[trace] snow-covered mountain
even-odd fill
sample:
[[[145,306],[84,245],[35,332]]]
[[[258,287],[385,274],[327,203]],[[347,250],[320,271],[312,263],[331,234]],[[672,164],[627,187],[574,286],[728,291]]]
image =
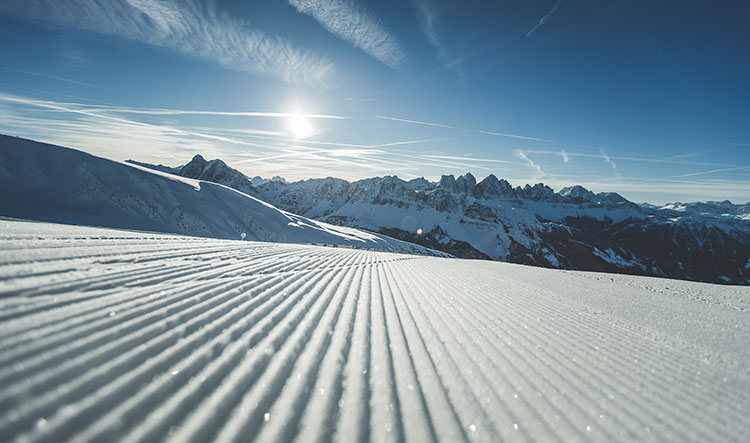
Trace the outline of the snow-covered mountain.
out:
[[[513,187],[506,181],[491,175],[478,182],[470,173],[459,177],[444,176],[436,184],[420,179],[405,181],[395,177],[372,178],[351,183],[333,178],[307,180],[294,183],[268,183],[257,187],[255,195],[280,207],[313,218],[341,225],[364,228],[445,251],[464,258],[482,258],[565,269],[589,270],[659,276],[709,282],[750,284],[750,205],[734,205],[729,202],[677,204],[650,208],[637,205],[613,192],[594,193],[580,186],[565,188],[557,192],[541,183],[531,186]]]
[[[744,284],[750,283],[750,204],[736,205],[730,202],[676,203],[660,206],[645,204],[638,205],[613,192],[595,193],[581,186],[566,187],[557,192],[542,183],[517,188],[491,174],[479,182],[470,173],[457,177],[448,174],[435,183],[422,178],[405,181],[393,176],[379,177],[350,182],[335,178],[313,179],[290,183],[283,180],[269,180],[257,183],[251,193],[261,199],[289,211],[334,224],[367,229],[467,258],[481,258],[565,269],[602,271],[667,277],[710,282]],[[177,167],[171,172],[183,176],[185,167]],[[245,176],[240,171],[232,170],[231,176]],[[221,182],[230,186],[236,178]]]
[[[730,200],[725,200],[720,202],[716,201],[683,203],[678,202],[665,205],[659,208],[665,213],[671,213],[678,218],[686,215],[694,217],[722,219],[728,219],[735,218],[743,220],[750,221],[750,202],[743,204],[733,204]]]
[[[185,178],[100,158],[75,150],[13,137],[0,136],[0,216],[82,225],[100,226],[229,239],[241,239],[280,242],[329,244],[423,254],[439,254],[421,246],[352,228],[331,225],[287,212],[230,187],[202,180],[215,180],[239,189],[253,190],[245,176],[239,177],[221,161],[207,162],[199,155],[181,170],[185,175],[197,175],[201,180]]]
[[[579,185],[565,188],[557,192],[542,183],[515,188],[504,180],[491,175],[478,182],[471,174],[456,177],[446,174],[436,184],[423,178],[405,181],[393,176],[373,178],[352,182],[334,178],[314,179],[290,183],[278,179],[259,183],[251,192],[258,197],[288,211],[338,225],[367,229],[467,258],[482,258],[564,269],[591,270],[667,277],[710,282],[744,284],[750,283],[750,204],[736,205],[730,202],[678,203],[661,206],[635,204],[614,192],[595,193]],[[184,174],[184,168],[177,167],[173,173]],[[234,169],[231,176],[245,176]]]

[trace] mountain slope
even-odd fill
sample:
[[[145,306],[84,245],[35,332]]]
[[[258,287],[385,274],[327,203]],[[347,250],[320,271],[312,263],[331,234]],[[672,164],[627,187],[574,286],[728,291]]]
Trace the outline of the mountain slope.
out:
[[[302,243],[320,243],[373,248],[403,252],[437,254],[423,247],[355,229],[335,226],[289,213],[236,190],[214,183],[177,177],[95,157],[79,151],[7,136],[0,137],[0,215],[37,220],[223,238]],[[214,178],[222,176],[222,164],[212,163],[201,172]]]
[[[434,441],[584,441],[737,442],[750,434],[750,289],[653,278],[553,270],[486,261],[451,259],[287,244],[232,241],[0,220],[0,436],[9,441],[141,442]]]

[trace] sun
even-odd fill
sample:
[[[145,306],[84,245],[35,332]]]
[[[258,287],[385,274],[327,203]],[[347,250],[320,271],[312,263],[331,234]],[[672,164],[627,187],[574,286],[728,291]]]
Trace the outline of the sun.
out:
[[[312,136],[315,132],[315,128],[313,125],[305,115],[300,113],[294,113],[289,116],[287,124],[288,129],[294,138],[299,139],[304,139]]]

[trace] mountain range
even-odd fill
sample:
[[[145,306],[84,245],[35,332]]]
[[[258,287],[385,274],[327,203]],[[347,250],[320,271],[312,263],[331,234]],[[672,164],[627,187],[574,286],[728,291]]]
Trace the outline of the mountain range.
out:
[[[394,176],[370,178],[351,182],[336,178],[310,179],[292,183],[278,179],[253,184],[248,177],[219,160],[207,161],[198,154],[188,164],[172,169],[172,173],[186,177],[217,182],[240,190],[287,211],[332,224],[368,230],[449,253],[460,258],[480,258],[561,269],[599,271],[674,278],[715,283],[750,284],[750,204],[735,204],[728,202],[673,203],[660,206],[633,203],[615,192],[595,193],[581,186],[566,187],[557,192],[542,183],[515,188],[507,181],[490,175],[479,181],[469,173],[461,176],[443,175],[437,183],[421,178],[406,181]]]
[[[130,161],[125,164],[91,156],[83,152],[14,137],[0,136],[0,215],[37,220],[223,238],[246,238],[250,240],[329,244],[425,254],[442,254],[464,258],[487,259],[566,270],[587,270],[673,278],[714,283],[750,284],[750,204],[734,204],[730,202],[675,203],[659,206],[633,203],[615,192],[596,193],[577,185],[556,191],[542,183],[517,187],[491,174],[478,182],[470,173],[457,177],[445,175],[435,182],[420,178],[406,181],[394,176],[370,178],[351,182],[335,178],[311,179],[291,183],[279,177],[268,179],[247,176],[220,160],[207,160],[198,154],[187,164],[175,167]]]

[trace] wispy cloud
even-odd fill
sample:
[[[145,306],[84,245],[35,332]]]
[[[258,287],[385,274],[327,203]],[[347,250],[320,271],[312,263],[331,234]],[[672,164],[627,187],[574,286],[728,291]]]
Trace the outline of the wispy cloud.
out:
[[[6,67],[0,67],[0,69],[31,75],[39,77],[51,79],[55,80],[87,87],[97,89],[105,89],[103,87],[89,83],[79,81],[46,73],[42,72],[31,71]]]
[[[294,116],[298,116],[315,119],[334,119],[339,120],[348,119],[351,117],[327,114],[315,114],[272,112],[246,111],[222,111],[200,110],[184,110],[170,109],[148,108],[135,108],[111,106],[87,105],[92,110],[98,110],[117,113],[130,114],[153,115],[171,115],[175,116],[180,115],[203,115],[222,116],[247,117],[288,118]],[[77,106],[80,104],[72,104]]]
[[[560,153],[560,154],[562,158],[564,163],[568,163],[569,161],[569,157],[566,151],[564,150],[563,149]]]
[[[523,160],[530,166],[536,170],[536,174],[533,175],[531,179],[536,180],[545,176],[546,175],[540,166],[527,157],[523,151],[519,150],[514,152],[514,155]]]
[[[203,5],[193,1],[175,3],[161,0],[5,0],[0,3],[0,14],[57,26],[72,27],[98,33],[112,35],[169,49],[191,56],[217,63],[230,69],[278,76],[287,81],[315,84],[320,84],[325,81],[333,67],[332,62],[314,52],[297,48],[289,41],[279,37],[268,35],[257,29],[251,29],[244,23],[218,11],[213,2]]]
[[[660,164],[674,164],[700,166],[731,166],[733,165],[722,163],[702,162],[686,160],[672,157],[662,158],[651,157],[640,154],[634,154],[631,156],[606,156],[601,153],[597,154],[577,152],[566,152],[567,157],[594,158],[606,161],[607,157],[612,162],[617,161],[638,162]],[[527,154],[544,155],[552,155],[557,156],[561,155],[560,151],[544,150],[524,150]]]
[[[600,151],[603,159],[605,162],[605,163],[609,164],[612,168],[616,170],[617,168],[617,166],[615,162],[611,160],[611,159],[606,153],[603,148]]]
[[[157,124],[134,120],[139,114],[129,116],[117,113],[121,108],[114,106],[97,108],[87,104],[59,102],[0,94],[0,133],[16,135],[78,149],[116,160],[132,158],[142,161],[177,165],[188,161],[197,151],[209,158],[221,158],[249,175],[282,175],[290,179],[331,176],[352,179],[395,173],[403,177],[438,176],[447,170],[488,169],[472,163],[470,158],[431,158],[427,156],[408,156],[401,150],[403,146],[430,142],[434,139],[394,141],[367,145],[309,140],[302,141],[285,138],[283,133],[249,128],[228,128],[180,126],[179,121]]]
[[[425,154],[421,157],[428,158],[437,159],[454,160],[474,162],[487,163],[499,163],[504,164],[523,165],[529,163],[527,162],[522,163],[498,159],[479,158],[470,156],[461,156],[439,155]]]
[[[538,23],[530,30],[527,32],[526,37],[530,37],[538,28],[545,24],[548,19],[554,14],[559,7],[563,0],[558,0],[549,12],[539,19]]]
[[[181,131],[154,125],[147,125],[120,119],[104,119],[94,115],[71,113],[63,119],[59,118],[59,110],[35,102],[25,103],[0,100],[0,132],[84,150],[91,153],[113,159],[120,160],[134,158],[142,161],[162,163],[171,158],[176,158],[180,161],[198,151],[210,156],[220,151],[223,141],[193,135],[187,131]],[[26,107],[32,107],[27,112]]]
[[[292,142],[298,145],[319,145],[346,148],[363,149],[371,149],[382,148],[406,145],[420,144],[445,140],[441,138],[437,139],[428,139],[408,140],[369,144],[361,144],[336,142],[306,139],[302,140],[296,139],[284,138],[281,133],[267,134],[263,134],[258,131],[249,131],[242,129],[220,129],[217,131],[233,133],[240,133],[252,138],[272,140],[286,142]]]
[[[45,96],[52,96],[63,97],[67,99],[71,99],[82,102],[87,102],[91,104],[95,104],[112,105],[108,102],[102,101],[74,95],[67,94],[25,86],[21,85],[17,85],[6,83],[6,85],[10,86],[17,89],[21,89],[38,94],[42,94]]]
[[[438,152],[426,153],[422,150],[404,151],[402,144],[416,144],[430,140],[411,140],[369,145],[361,145],[320,141],[312,143],[308,140],[301,142],[274,136],[273,132],[261,130],[179,126],[178,121],[167,124],[150,124],[115,115],[104,115],[101,110],[91,110],[83,106],[0,94],[0,133],[16,135],[79,149],[116,160],[131,158],[152,163],[183,164],[198,152],[209,158],[220,158],[249,175],[282,175],[289,179],[334,176],[350,180],[393,173],[403,178],[423,176],[436,181],[442,174],[472,172],[479,176],[483,172],[497,174],[517,186],[544,177],[544,182],[556,188],[578,183],[596,191],[616,191],[633,200],[655,202],[724,199],[747,201],[750,187],[750,165],[733,165],[708,168],[672,177],[640,178],[582,175],[565,176],[545,172],[531,154],[546,154],[560,157],[560,151],[518,151],[514,153],[519,161],[446,154]],[[570,157],[579,155],[603,161],[601,153],[588,154],[569,152]],[[705,164],[689,163],[685,160],[670,160],[675,164]],[[631,157],[638,161],[659,161],[654,159]],[[532,176],[523,173],[532,168]],[[259,135],[263,140],[253,141]]]
[[[750,171],[750,166],[738,166],[740,167],[723,168],[684,174],[668,177],[664,178],[664,180],[669,180],[673,179],[690,177],[702,175],[716,174],[719,173],[735,171]]]
[[[149,128],[162,133],[180,134],[182,135],[221,142],[237,144],[256,147],[266,147],[259,144],[238,140],[221,136],[176,128],[164,125],[156,125],[103,114],[84,109],[79,108],[74,105],[49,101],[31,99],[0,94],[0,101],[44,109],[48,111],[79,115],[96,119],[100,122],[103,120],[131,129],[135,127],[140,128]],[[124,139],[130,138],[130,135],[125,131],[118,134],[112,134],[113,137],[118,136]],[[53,121],[59,124],[64,124],[64,120],[50,119],[46,119],[46,121]]]
[[[393,121],[428,126],[444,128],[463,131],[495,136],[505,137],[542,142],[552,142],[554,141],[538,138],[518,135],[491,131],[466,128],[455,126],[437,123],[414,120],[378,115],[377,114],[376,118]]]
[[[430,43],[435,49],[439,58],[443,60],[448,59],[448,52],[438,36],[437,29],[437,6],[433,0],[412,0],[417,13],[417,17],[420,29]]]
[[[393,69],[401,69],[406,58],[406,54],[399,41],[392,35],[388,29],[367,11],[357,6],[351,0],[288,0],[290,4],[300,12],[312,17],[331,33],[361,49]]]

